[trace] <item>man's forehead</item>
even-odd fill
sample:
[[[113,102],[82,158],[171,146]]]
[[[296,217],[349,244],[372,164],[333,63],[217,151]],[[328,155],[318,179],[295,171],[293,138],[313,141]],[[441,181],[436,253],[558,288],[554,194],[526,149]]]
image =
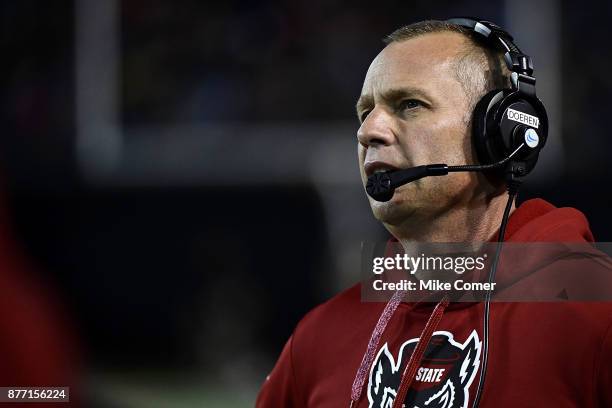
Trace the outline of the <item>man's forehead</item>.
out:
[[[369,67],[362,93],[370,94],[373,88],[380,87],[384,83],[386,87],[403,87],[408,86],[417,87],[425,81],[450,74],[449,70],[453,69],[457,54],[464,50],[469,43],[467,39],[461,34],[452,32],[438,32],[425,34],[405,40],[391,43],[380,52]]]

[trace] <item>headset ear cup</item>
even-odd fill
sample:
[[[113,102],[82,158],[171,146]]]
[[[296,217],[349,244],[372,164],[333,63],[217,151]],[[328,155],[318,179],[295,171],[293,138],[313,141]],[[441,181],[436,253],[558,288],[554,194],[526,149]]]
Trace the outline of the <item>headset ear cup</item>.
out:
[[[495,151],[494,135],[490,134],[496,130],[491,128],[490,124],[491,118],[495,111],[494,107],[503,99],[507,92],[506,90],[502,90],[496,89],[488,93],[481,98],[476,105],[473,112],[472,123],[472,138],[479,164],[490,164],[498,161],[499,152]]]
[[[512,161],[521,161],[522,175],[526,175],[532,171],[538,160],[539,152],[546,142],[548,130],[548,121],[545,107],[537,97],[526,95],[520,92],[507,89],[499,90],[488,92],[476,105],[474,109],[472,124],[472,137],[478,160],[480,164],[489,164],[501,161],[514,151],[522,140],[517,139],[516,128],[525,124],[524,119],[518,119],[509,115],[512,110],[520,114],[539,119],[534,125],[540,138],[540,144],[537,149],[525,150],[517,155]],[[502,175],[504,171],[501,167],[499,171],[488,173],[492,175]],[[526,124],[531,127],[530,123]]]

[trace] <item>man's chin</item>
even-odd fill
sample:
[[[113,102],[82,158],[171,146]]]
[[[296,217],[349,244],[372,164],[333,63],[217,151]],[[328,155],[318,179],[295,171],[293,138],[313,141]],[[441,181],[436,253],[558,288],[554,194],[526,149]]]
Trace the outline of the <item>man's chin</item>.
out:
[[[409,218],[413,217],[417,209],[408,203],[398,200],[394,197],[393,199],[387,202],[383,202],[371,201],[371,208],[376,219],[386,225],[399,225],[405,223]]]

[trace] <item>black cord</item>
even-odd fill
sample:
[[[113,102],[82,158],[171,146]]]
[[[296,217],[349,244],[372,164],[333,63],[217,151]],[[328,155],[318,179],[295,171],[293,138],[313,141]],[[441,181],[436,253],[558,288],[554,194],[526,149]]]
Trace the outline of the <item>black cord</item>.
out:
[[[498,242],[494,259],[492,266],[489,272],[488,280],[489,288],[494,281],[500,255],[511,208],[519,189],[521,182],[515,179],[508,182],[508,198],[499,231]],[[483,347],[481,372],[474,402],[471,408],[477,408],[479,405],[484,386],[487,368],[488,360],[489,327],[491,298],[492,294],[492,290],[487,290],[485,300],[483,320]]]

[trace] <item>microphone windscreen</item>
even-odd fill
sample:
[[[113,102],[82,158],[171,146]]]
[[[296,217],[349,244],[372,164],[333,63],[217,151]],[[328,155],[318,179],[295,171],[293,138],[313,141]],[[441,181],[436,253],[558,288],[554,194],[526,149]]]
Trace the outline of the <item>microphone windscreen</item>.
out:
[[[391,185],[391,181],[390,177],[388,173],[377,173],[368,177],[366,185],[366,190],[369,196],[378,201],[383,202],[389,201],[393,197],[395,189]]]

